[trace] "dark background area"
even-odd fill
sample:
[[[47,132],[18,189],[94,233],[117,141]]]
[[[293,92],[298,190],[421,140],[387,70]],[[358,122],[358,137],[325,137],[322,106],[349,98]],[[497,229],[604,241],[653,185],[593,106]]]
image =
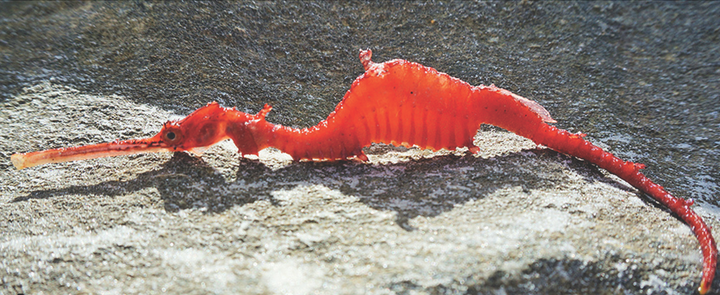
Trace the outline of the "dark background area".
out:
[[[249,112],[257,112],[265,102],[275,106],[267,120],[296,127],[312,126],[327,116],[363,69],[357,58],[358,48],[372,48],[376,62],[399,58],[423,63],[473,84],[494,84],[539,102],[549,110],[562,129],[587,133],[590,140],[605,146],[621,158],[648,164],[647,175],[679,196],[695,198],[718,205],[720,165],[720,85],[720,2],[487,2],[453,1],[344,3],[317,1],[281,2],[62,2],[5,2],[0,5],[0,100],[9,100],[25,87],[49,80],[92,94],[113,94],[185,114],[213,100]]]

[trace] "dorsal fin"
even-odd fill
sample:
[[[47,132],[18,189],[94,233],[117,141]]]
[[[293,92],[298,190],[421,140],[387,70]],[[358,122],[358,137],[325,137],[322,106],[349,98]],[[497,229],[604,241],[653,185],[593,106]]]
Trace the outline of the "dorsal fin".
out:
[[[498,88],[501,92],[505,92],[511,96],[517,101],[528,107],[532,111],[540,116],[543,121],[549,123],[556,123],[557,121],[552,118],[547,110],[542,106],[538,103],[534,101],[515,94],[507,90]],[[492,84],[491,87],[495,87]]]
[[[359,54],[359,58],[363,66],[366,71],[370,69],[371,65],[375,64],[371,61],[372,56],[372,52],[370,49],[364,50],[361,49]]]
[[[270,111],[272,110],[272,106],[268,105],[270,104],[265,104],[262,110],[260,110],[256,116],[261,117],[259,118],[265,119],[265,118]]]
[[[532,100],[513,94],[513,97],[519,102],[527,106],[528,107],[542,118],[544,122],[551,123],[556,123],[557,121],[552,118],[549,113],[543,106],[536,102]]]

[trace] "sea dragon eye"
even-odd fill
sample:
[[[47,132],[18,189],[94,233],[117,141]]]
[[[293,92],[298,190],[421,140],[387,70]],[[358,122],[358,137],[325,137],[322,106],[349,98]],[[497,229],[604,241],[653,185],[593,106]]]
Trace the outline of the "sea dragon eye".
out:
[[[163,135],[163,140],[167,142],[169,144],[174,144],[180,142],[182,139],[182,133],[180,129],[176,127],[173,126],[168,128],[167,129]]]

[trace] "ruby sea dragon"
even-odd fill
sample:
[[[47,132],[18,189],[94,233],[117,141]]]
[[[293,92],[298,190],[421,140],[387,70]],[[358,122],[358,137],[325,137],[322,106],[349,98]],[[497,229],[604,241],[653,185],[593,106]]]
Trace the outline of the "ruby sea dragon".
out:
[[[12,163],[19,169],[43,164],[138,153],[173,151],[188,151],[199,154],[208,147],[222,140],[232,139],[242,155],[255,155],[264,148],[274,147],[290,155],[296,160],[336,160],[354,158],[364,161],[368,160],[362,149],[373,143],[385,143],[436,150],[466,147],[474,154],[480,151],[473,143],[473,138],[482,123],[494,125],[528,138],[538,145],[588,161],[614,174],[662,204],[688,224],[699,241],[703,256],[703,275],[698,291],[705,295],[710,289],[716,269],[717,248],[709,227],[691,208],[693,201],[674,197],[661,186],[653,182],[640,172],[644,165],[623,160],[583,139],[584,134],[574,134],[547,124],[555,122],[544,108],[535,102],[494,86],[475,86],[420,64],[397,59],[381,63],[371,62],[371,50],[361,50],[360,58],[366,72],[354,81],[350,89],[327,119],[312,127],[299,129],[268,123],[265,118],[271,108],[268,104],[257,114],[253,115],[238,111],[234,108],[224,108],[213,102],[195,111],[184,119],[166,122],[158,134],[150,138],[129,140],[11,155]]]

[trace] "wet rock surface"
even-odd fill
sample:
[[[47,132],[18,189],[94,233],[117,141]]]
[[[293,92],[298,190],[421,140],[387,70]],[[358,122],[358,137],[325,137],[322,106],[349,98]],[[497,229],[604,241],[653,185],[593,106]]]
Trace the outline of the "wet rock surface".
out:
[[[649,176],[678,196],[699,198],[696,209],[712,227],[717,228],[718,122],[717,54],[718,4],[580,3],[409,3],[405,5],[301,3],[2,3],[0,135],[0,240],[2,293],[138,293],[142,292],[284,294],[428,293],[515,294],[610,293],[691,294],[700,281],[700,249],[688,227],[616,177],[582,161],[534,146],[531,142],[495,128],[484,127],[475,139],[482,152],[478,157],[463,152],[437,152],[376,146],[367,149],[371,162],[294,162],[276,150],[265,150],[258,159],[238,158],[231,143],[220,144],[198,158],[183,153],[139,155],[50,165],[16,171],[8,161],[12,153],[154,135],[164,121],[180,117],[212,100],[254,113],[267,101],[275,107],[267,120],[297,127],[311,126],[327,116],[362,69],[357,57],[357,48],[372,48],[377,62],[399,57],[417,61],[475,84],[495,84],[541,102],[559,122],[558,127],[588,133],[590,139],[626,159],[647,163]]]

